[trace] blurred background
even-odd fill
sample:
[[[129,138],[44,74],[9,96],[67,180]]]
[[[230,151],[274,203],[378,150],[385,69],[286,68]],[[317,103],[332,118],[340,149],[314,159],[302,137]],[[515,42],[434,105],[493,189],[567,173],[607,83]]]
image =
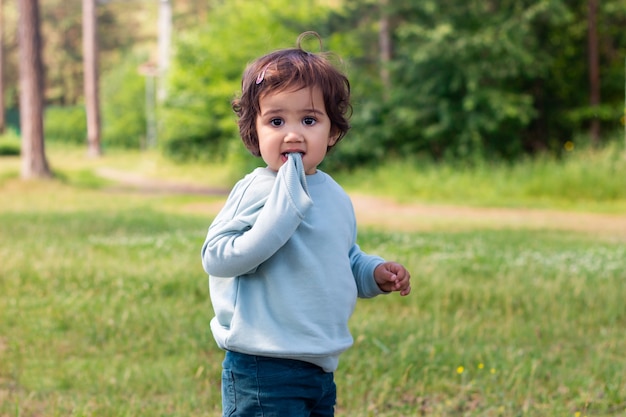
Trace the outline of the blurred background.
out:
[[[95,57],[101,122],[99,140],[102,148],[156,149],[176,161],[213,160],[242,152],[230,106],[246,63],[272,49],[293,46],[299,33],[309,30],[317,31],[323,39],[323,49],[337,54],[337,64],[348,73],[354,93],[353,131],[326,163],[335,169],[350,168],[392,157],[421,156],[435,160],[497,160],[512,161],[540,154],[559,156],[579,146],[601,147],[624,139],[626,0],[525,0],[481,1],[450,0],[434,1],[382,0],[264,0],[47,0],[39,3],[41,46],[44,76],[44,135],[46,142],[86,143],[87,127],[83,68]],[[2,1],[2,31],[3,104],[5,117],[0,126],[5,136],[19,136],[19,3],[33,0]],[[89,33],[83,11],[95,7],[95,40],[90,46],[83,43],[83,32]],[[313,41],[304,47],[316,52],[320,46]],[[84,48],[96,48],[95,55]]]

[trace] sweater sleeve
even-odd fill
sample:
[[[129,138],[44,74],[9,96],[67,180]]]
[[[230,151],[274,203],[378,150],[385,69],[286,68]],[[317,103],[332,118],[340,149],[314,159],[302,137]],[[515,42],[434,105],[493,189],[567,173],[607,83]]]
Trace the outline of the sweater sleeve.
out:
[[[374,271],[379,264],[386,262],[383,258],[363,252],[357,243],[357,226],[355,217],[353,216],[352,235],[352,246],[349,253],[350,265],[357,287],[358,298],[370,298],[387,293],[382,291],[376,282],[374,276]]]
[[[371,255],[364,253],[356,243],[350,251],[350,262],[352,270],[357,286],[358,296],[361,298],[370,298],[379,295],[386,293],[380,289],[374,278],[374,271],[377,266],[384,262],[384,259],[374,255]]]
[[[313,203],[308,193],[303,165],[300,154],[290,154],[288,161],[280,168],[270,192],[263,204],[256,204],[248,199],[243,198],[245,193],[254,193],[258,190],[248,188],[234,197],[237,201],[229,201],[226,206],[236,207],[229,216],[222,217],[221,212],[209,228],[206,240],[202,248],[202,261],[205,271],[215,277],[231,277],[244,275],[255,271],[257,267],[269,258],[287,242],[302,221],[306,213]],[[257,202],[266,197],[262,195],[257,195]]]

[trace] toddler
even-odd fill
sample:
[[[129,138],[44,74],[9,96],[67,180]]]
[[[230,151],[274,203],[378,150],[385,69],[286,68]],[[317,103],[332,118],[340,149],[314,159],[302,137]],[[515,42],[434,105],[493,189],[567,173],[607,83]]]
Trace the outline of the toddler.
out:
[[[282,416],[286,417],[333,416],[336,399],[334,376],[340,354],[354,343],[347,324],[358,297],[367,298],[394,291],[404,296],[410,293],[410,275],[403,265],[364,253],[356,243],[357,227],[352,204],[347,194],[329,175],[317,169],[329,150],[343,139],[349,129],[350,87],[348,79],[328,61],[325,55],[306,52],[300,45],[305,33],[298,38],[297,47],[279,50],[259,58],[249,65],[243,74],[241,95],[233,103],[243,143],[252,154],[261,157],[267,166],[255,169],[235,185],[223,208],[210,226],[201,252],[203,267],[209,275],[210,295],[215,314],[210,324],[217,345],[226,351],[222,375],[223,416]]]

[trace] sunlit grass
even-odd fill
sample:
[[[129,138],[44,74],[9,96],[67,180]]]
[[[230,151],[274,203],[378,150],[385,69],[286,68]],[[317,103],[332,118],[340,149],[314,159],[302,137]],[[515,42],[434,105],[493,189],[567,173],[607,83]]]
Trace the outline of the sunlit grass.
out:
[[[157,150],[134,151],[114,149],[106,150],[101,158],[88,157],[85,148],[55,144],[47,146],[46,154],[49,164],[58,179],[75,185],[92,186],[96,187],[106,183],[106,177],[103,173],[107,171],[122,173],[139,178],[165,181],[180,182],[188,184],[230,188],[239,176],[238,165],[228,160],[209,164],[200,162],[180,164],[167,159]],[[4,179],[19,177],[20,163],[19,157],[0,157],[0,185]]]
[[[52,148],[49,157],[58,179],[47,181],[20,181],[18,158],[0,158],[0,416],[220,416],[220,372],[223,355],[213,341],[207,324],[212,316],[205,273],[201,269],[199,251],[212,216],[223,197],[145,193],[115,188],[94,173],[102,166],[151,178],[168,179],[210,186],[231,182],[228,166],[180,166],[166,161],[152,153],[111,153],[96,161],[84,157],[83,150]],[[336,376],[339,393],[337,416],[551,416],[620,415],[626,412],[626,340],[622,332],[626,325],[626,246],[620,233],[584,234],[523,228],[490,230],[478,225],[462,231],[443,225],[433,232],[401,233],[372,228],[362,229],[358,240],[365,250],[405,263],[413,275],[413,293],[405,299],[394,295],[359,301],[351,326],[356,345],[343,355]],[[469,183],[448,167],[425,176],[427,182],[448,177],[468,203],[551,202],[551,197],[528,200],[507,192],[506,182],[517,176],[523,185],[527,168],[521,167],[500,185],[484,172],[478,184],[486,196],[470,200]],[[446,184],[438,193],[401,196],[409,185],[382,187],[373,182],[377,174],[385,181],[411,172],[407,165],[380,171],[356,173],[366,180],[358,188],[408,200],[430,197],[436,201],[462,202]],[[619,204],[601,196],[596,209],[609,212]],[[489,198],[491,185],[506,196]],[[581,168],[546,167],[544,172]]]
[[[559,160],[545,156],[516,162],[512,164],[484,162],[470,166],[463,164],[435,164],[429,160],[413,159],[386,162],[376,168],[359,169],[350,173],[339,173],[338,180],[350,190],[366,190],[370,193],[392,197],[404,201],[421,201],[482,206],[551,208],[571,210],[621,213],[626,212],[626,152],[620,144],[601,150],[573,150]]]
[[[356,345],[343,355],[336,377],[339,391],[338,416],[491,415],[566,415],[593,410],[603,416],[624,412],[626,361],[624,352],[626,251],[623,240],[571,233],[514,230],[423,233],[393,233],[363,230],[359,238],[363,249],[405,263],[412,272],[414,293],[409,297],[389,296],[360,301],[351,323]],[[159,199],[118,201],[114,210],[108,194],[89,194],[90,204],[63,211],[63,201],[52,209],[0,210],[0,345],[0,415],[48,415],[219,416],[220,367],[223,353],[217,349],[208,329],[211,312],[205,275],[200,266],[199,249],[211,217],[183,215],[159,209]]]
[[[577,411],[596,410],[601,416],[624,411],[626,361],[619,353],[626,345],[620,334],[626,320],[626,312],[623,307],[626,249],[617,241],[595,241],[575,234],[513,231],[476,231],[468,233],[400,234],[373,233],[365,236],[368,249],[406,262],[413,272],[416,291],[410,299],[386,297],[360,303],[353,321],[356,346],[344,356],[340,387],[343,396],[363,406],[354,415],[469,415],[572,415]]]
[[[412,201],[479,206],[506,207],[556,208],[566,210],[618,213],[626,212],[626,152],[620,142],[601,150],[581,149],[573,148],[560,159],[539,157],[510,164],[484,162],[472,165],[443,163],[437,164],[424,159],[390,160],[374,168],[369,167],[350,172],[331,173],[349,191],[371,193],[389,197],[404,202]],[[156,150],[136,151],[107,150],[102,158],[87,158],[85,149],[54,144],[47,151],[50,164],[58,180],[76,186],[91,188],[106,186],[116,181],[116,176],[128,176],[135,178],[218,188],[227,190],[252,167],[262,162],[252,157],[239,155],[226,160],[217,159],[211,163],[200,162],[177,164],[164,157]],[[19,157],[0,157],[0,183],[19,176]]]

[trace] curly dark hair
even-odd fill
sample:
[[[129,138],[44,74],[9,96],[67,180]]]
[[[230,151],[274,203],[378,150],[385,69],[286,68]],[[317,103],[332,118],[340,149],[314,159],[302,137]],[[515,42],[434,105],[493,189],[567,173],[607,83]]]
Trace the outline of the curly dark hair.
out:
[[[260,112],[260,99],[268,94],[288,90],[296,91],[302,88],[313,87],[320,88],[324,99],[325,109],[331,123],[331,134],[338,139],[334,143],[338,143],[346,134],[350,128],[349,119],[352,109],[350,102],[350,85],[347,77],[332,64],[327,53],[309,53],[301,47],[302,40],[308,36],[314,36],[321,40],[318,34],[314,32],[305,32],[298,37],[296,48],[281,49],[260,57],[247,66],[242,78],[241,96],[232,101],[232,107],[238,118],[238,124],[241,138],[247,149],[255,156],[260,156],[259,144],[256,129],[256,119]]]

